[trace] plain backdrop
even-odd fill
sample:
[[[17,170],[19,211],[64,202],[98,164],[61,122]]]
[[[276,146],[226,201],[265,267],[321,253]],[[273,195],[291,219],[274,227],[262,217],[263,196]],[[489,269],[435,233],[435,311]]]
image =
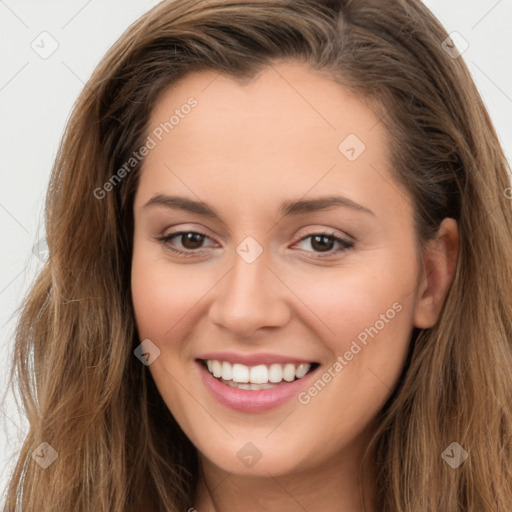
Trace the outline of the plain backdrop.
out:
[[[12,356],[14,330],[18,309],[25,293],[44,260],[44,243],[38,243],[44,236],[43,206],[49,175],[64,128],[75,100],[95,67],[108,49],[129,25],[158,2],[151,0],[48,0],[41,2],[34,0],[0,0],[0,47],[1,57],[0,78],[0,221],[1,231],[0,276],[0,392],[4,392]],[[512,154],[512,64],[510,56],[512,45],[512,0],[427,0],[426,4],[443,24],[448,33],[457,32],[454,41],[461,51],[467,46],[462,57],[467,63],[490,114],[509,162]],[[18,411],[13,395],[9,393],[0,411],[0,491],[3,492],[16,455],[26,432],[27,422]],[[0,507],[5,498],[0,496]]]

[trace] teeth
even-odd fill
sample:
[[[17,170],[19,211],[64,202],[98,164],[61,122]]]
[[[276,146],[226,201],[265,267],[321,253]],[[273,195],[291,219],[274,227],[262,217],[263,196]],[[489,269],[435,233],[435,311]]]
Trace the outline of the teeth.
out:
[[[269,366],[265,365],[259,365],[251,367],[237,363],[233,364],[225,361],[211,360],[206,361],[209,372],[216,378],[221,378],[226,381],[233,381],[227,384],[240,383],[234,387],[242,389],[265,389],[265,385],[271,383],[278,383],[282,381],[292,382],[293,380],[302,378],[307,374],[311,367],[310,363],[304,363],[297,365],[289,363],[283,365],[274,363]]]
[[[264,365],[259,365],[257,366],[251,367],[249,374],[249,382],[256,384],[261,384],[268,383],[268,376],[269,372],[268,368]],[[229,363],[224,363],[227,364]]]
[[[232,381],[240,383],[248,383],[250,375],[249,374],[249,367],[239,364],[233,364],[232,367]],[[225,362],[222,364],[226,364],[231,366],[230,363]]]
[[[273,383],[281,382],[282,378],[282,366],[279,364],[271,364],[269,368],[269,381]]]
[[[310,364],[300,364],[297,368],[295,372],[295,376],[300,379],[301,378],[305,376],[309,370],[311,366]]]
[[[269,389],[275,387],[274,385],[270,384],[241,384],[235,383],[231,381],[229,381],[225,383],[231,387],[247,390],[252,390]]]
[[[222,362],[222,379],[227,380],[231,380],[232,378],[233,373],[232,369],[232,365],[226,362]]]
[[[293,381],[295,378],[295,366],[292,364],[287,364],[284,366],[283,373],[283,379],[289,382]]]
[[[220,362],[216,360],[215,360],[213,361],[212,362],[212,370],[211,370],[215,378],[216,377],[221,377],[222,373],[222,367]]]

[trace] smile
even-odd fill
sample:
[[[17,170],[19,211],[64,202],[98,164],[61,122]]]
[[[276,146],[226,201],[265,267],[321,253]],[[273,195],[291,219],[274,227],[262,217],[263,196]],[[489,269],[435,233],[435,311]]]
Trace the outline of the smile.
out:
[[[226,361],[210,360],[206,360],[206,364],[209,371],[214,377],[233,387],[240,389],[249,389],[253,390],[268,389],[285,382],[290,382],[303,377],[310,371],[314,363],[310,363],[292,364],[294,363],[280,364],[276,363],[269,365],[262,364],[250,367],[239,363],[232,364]]]
[[[245,412],[258,412],[277,407],[300,392],[310,380],[312,374],[316,373],[319,363],[285,363],[259,364],[255,366],[249,366],[239,363],[231,363],[226,361],[207,359],[197,359],[196,362],[203,382],[214,397],[223,405],[233,409]]]

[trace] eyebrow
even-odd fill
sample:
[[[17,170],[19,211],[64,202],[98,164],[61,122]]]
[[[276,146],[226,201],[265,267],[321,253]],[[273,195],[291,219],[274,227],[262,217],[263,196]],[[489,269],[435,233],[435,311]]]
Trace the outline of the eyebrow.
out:
[[[282,217],[301,215],[329,209],[336,207],[346,207],[375,216],[373,212],[367,208],[343,196],[326,196],[305,200],[287,201],[283,203],[280,208],[280,213]],[[158,194],[151,198],[143,207],[143,209],[156,205],[165,207],[171,209],[181,210],[201,215],[210,218],[222,221],[221,217],[215,209],[202,201],[197,201],[181,196],[173,196]]]

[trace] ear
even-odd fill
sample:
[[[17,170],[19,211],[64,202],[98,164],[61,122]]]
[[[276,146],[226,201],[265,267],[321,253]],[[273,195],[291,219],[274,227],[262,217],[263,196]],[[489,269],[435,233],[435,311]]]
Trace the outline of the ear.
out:
[[[445,218],[440,225],[438,232],[435,238],[429,242],[424,251],[424,264],[417,291],[414,319],[414,327],[425,329],[434,326],[438,319],[454,275],[459,246],[459,239],[458,228],[456,220],[451,218]]]

